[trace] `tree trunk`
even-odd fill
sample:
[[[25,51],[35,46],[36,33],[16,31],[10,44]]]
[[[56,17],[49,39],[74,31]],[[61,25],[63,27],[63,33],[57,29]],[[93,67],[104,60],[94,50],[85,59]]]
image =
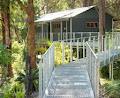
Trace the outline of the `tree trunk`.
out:
[[[99,0],[99,35],[100,45],[100,49],[101,51],[104,50],[104,38],[103,40],[105,33],[105,0]]]
[[[2,29],[2,37],[3,45],[5,45],[5,34],[4,21],[4,16],[2,11],[1,13],[1,17],[2,21],[1,19]]]
[[[28,78],[27,81],[28,79],[26,86],[27,87],[26,90],[26,98],[32,98],[31,94],[33,93],[32,87],[33,88],[31,73],[32,73],[32,69],[36,68],[37,67],[36,64],[36,60],[35,45],[35,35],[36,31],[35,30],[34,15],[34,9],[33,0],[28,0],[28,6],[26,11],[27,13],[27,25],[28,29],[27,40],[27,51],[28,55],[27,53],[28,57],[27,55],[28,62],[26,64],[26,69],[28,70],[27,77]]]
[[[27,38],[27,42],[28,54],[30,58],[30,62],[31,68],[36,68],[37,67],[36,64],[36,60],[35,45],[35,35],[36,31],[35,30],[34,15],[34,9],[33,0],[28,0],[28,4],[27,15],[27,23],[28,31]]]
[[[5,2],[6,1],[2,1],[3,5],[1,9],[3,10],[1,10],[2,22],[2,30],[3,32],[2,31],[3,35],[3,43],[7,49],[11,49],[11,41],[10,28],[10,7],[9,9],[10,1],[8,0]],[[8,66],[8,77],[12,77],[13,75],[12,65],[10,63]]]
[[[36,60],[35,45],[35,35],[36,31],[35,30],[34,15],[35,15],[34,10],[33,0],[27,0],[27,6],[22,3],[21,0],[16,0],[22,9],[23,10],[27,13],[27,26],[28,30],[27,37],[27,55],[26,66],[27,80],[25,84],[26,94],[26,98],[33,98],[31,95],[32,91],[33,93],[32,86],[33,88],[32,79],[32,75],[31,77],[32,69],[33,69],[37,67],[36,64]]]

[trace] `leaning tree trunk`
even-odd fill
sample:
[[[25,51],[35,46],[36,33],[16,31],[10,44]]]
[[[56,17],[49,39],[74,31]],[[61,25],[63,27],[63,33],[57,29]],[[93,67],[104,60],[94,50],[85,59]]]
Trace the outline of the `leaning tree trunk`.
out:
[[[3,3],[1,10],[2,24],[2,29],[3,33],[2,31],[3,35],[3,44],[4,44],[6,48],[11,50],[11,40],[10,27],[10,7],[9,9],[10,1],[8,0],[5,2],[6,1],[2,1],[2,5]],[[12,65],[10,64],[8,64],[8,69],[7,67],[8,71],[8,77],[12,77],[13,75]]]
[[[105,28],[105,0],[99,0],[99,35],[100,47],[100,51],[104,50],[104,42]]]

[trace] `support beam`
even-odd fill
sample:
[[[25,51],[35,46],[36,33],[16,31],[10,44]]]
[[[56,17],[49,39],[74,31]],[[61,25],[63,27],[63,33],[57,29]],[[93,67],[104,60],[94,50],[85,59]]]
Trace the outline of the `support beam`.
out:
[[[114,72],[113,69],[113,63],[112,61],[111,68],[112,72],[110,73],[112,73],[111,76],[112,82],[114,80],[113,73]]]
[[[70,61],[72,62],[73,57],[72,52],[73,52],[72,47],[72,38],[70,41]]]
[[[79,39],[77,39],[77,59],[79,59]]]
[[[67,25],[67,20],[66,23],[66,42],[68,38],[68,33],[67,28],[68,30]]]
[[[42,40],[44,36],[43,32],[44,32],[43,22],[42,25]]]
[[[65,62],[65,48],[64,41],[62,41],[62,64],[66,63]]]
[[[83,59],[85,56],[85,39],[83,37]]]
[[[62,20],[61,22],[61,42],[63,38],[63,29]]]
[[[72,39],[72,18],[70,18],[70,39]]]
[[[50,40],[53,41],[53,37],[52,30],[52,22],[50,20]]]

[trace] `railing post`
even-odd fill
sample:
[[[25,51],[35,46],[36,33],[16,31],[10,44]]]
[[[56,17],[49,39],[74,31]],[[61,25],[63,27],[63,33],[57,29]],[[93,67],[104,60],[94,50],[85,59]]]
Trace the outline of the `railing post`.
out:
[[[64,45],[64,41],[62,41],[62,64],[64,64],[65,60],[65,50],[64,47],[65,49]]]
[[[95,53],[95,46],[96,48],[95,43],[95,36],[93,39],[93,50]]]
[[[75,32],[73,32],[73,42],[75,42]]]
[[[83,59],[85,56],[85,39],[83,37]]]
[[[79,59],[79,39],[77,39],[77,59]]]
[[[112,75],[111,72],[112,72],[111,67],[111,62],[109,65],[109,79],[113,78],[112,77]]]
[[[58,33],[58,42],[60,39],[60,33]]]
[[[42,61],[40,61],[39,64],[39,98],[43,98],[43,68]]]
[[[68,39],[68,32],[66,32],[66,43]]]
[[[111,57],[110,48],[110,43],[111,45],[110,41],[110,37],[109,35],[108,42],[108,51],[109,61],[110,63],[110,55]]]
[[[101,35],[98,35],[98,54],[100,51],[100,37],[99,36]]]
[[[71,63],[73,58],[72,57],[72,51],[73,53],[72,46],[72,38],[70,41],[70,59]]]
[[[96,98],[99,98],[99,89],[100,77],[99,71],[100,67],[99,69],[100,65],[99,61],[100,60],[96,59],[96,80],[97,84],[96,87]]]

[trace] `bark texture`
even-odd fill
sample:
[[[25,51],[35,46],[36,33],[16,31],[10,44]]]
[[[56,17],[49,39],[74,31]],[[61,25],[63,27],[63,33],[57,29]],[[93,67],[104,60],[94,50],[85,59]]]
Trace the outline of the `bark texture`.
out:
[[[105,33],[105,0],[99,0],[99,35],[100,45],[100,49],[101,51],[104,50],[104,43],[103,45],[104,41],[104,38],[103,40]]]
[[[3,44],[6,48],[11,50],[11,40],[10,27],[10,7],[9,9],[10,4],[10,0],[6,0],[6,3],[4,0],[0,3],[2,3],[1,11],[2,23],[2,30],[3,40]],[[13,75],[12,65],[10,63],[8,66],[8,77],[12,77]]]

